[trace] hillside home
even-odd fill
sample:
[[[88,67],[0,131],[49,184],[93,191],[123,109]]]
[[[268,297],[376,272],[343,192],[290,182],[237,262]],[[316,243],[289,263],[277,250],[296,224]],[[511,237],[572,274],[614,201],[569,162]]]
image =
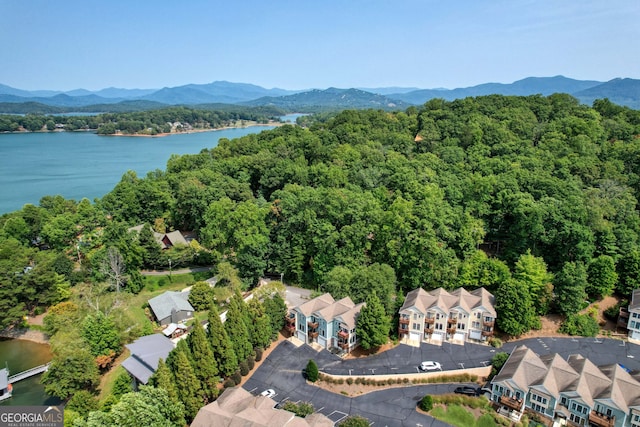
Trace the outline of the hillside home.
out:
[[[162,294],[152,298],[148,301],[150,308],[159,324],[163,326],[167,326],[172,323],[180,323],[193,317],[194,309],[188,300],[189,296],[189,292],[167,291]]]
[[[442,288],[430,291],[419,288],[408,293],[400,312],[398,335],[401,339],[416,342],[426,341],[433,343],[440,343],[446,340],[458,342],[472,341],[482,342],[493,336],[496,316],[494,296],[483,288],[479,288],[469,292],[462,288],[457,289],[450,293]]]
[[[636,343],[640,343],[640,289],[635,289],[632,294],[631,302],[627,309],[628,313],[627,317],[628,321],[627,322],[628,336],[629,340]]]
[[[193,240],[193,236],[189,233],[184,234],[180,231],[177,230],[166,233],[159,233],[153,230],[154,237],[157,242],[162,249],[168,249],[176,245],[189,245],[190,240]],[[128,229],[129,232],[133,232],[140,233],[144,225],[142,224]]]
[[[566,361],[558,354],[539,356],[525,346],[520,346],[514,350],[500,371],[491,381],[492,399],[498,407],[498,413],[517,421],[525,412],[551,421],[572,426],[620,427],[640,427],[640,383],[617,363],[598,367],[580,355],[570,355]]]
[[[365,303],[355,304],[348,296],[336,302],[331,295],[327,293],[301,304],[289,311],[286,320],[286,329],[300,340],[308,344],[316,344],[325,349],[338,348],[349,352],[358,345],[358,339],[356,333],[356,319]]]
[[[122,364],[122,365],[134,379],[134,385],[147,384],[151,376],[155,373],[160,359],[166,360],[167,356],[174,348],[173,342],[162,334],[154,334],[141,337],[126,346],[129,350],[131,354]]]

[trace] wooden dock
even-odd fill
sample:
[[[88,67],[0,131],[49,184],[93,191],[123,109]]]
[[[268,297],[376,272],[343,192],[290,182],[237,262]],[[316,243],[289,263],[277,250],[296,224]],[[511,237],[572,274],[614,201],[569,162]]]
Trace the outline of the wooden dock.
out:
[[[8,377],[8,383],[11,384],[22,380],[42,373],[47,371],[49,367],[50,363],[46,363],[48,364],[41,365],[27,370],[14,375]]]

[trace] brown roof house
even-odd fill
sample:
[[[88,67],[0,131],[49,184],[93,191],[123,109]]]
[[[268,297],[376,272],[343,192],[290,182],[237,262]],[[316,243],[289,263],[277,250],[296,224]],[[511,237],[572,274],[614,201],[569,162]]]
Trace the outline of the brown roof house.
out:
[[[493,335],[496,316],[494,296],[483,288],[477,288],[470,292],[460,287],[450,293],[443,288],[427,291],[421,287],[408,293],[404,303],[399,312],[399,335],[404,342],[418,343],[425,341],[438,344],[446,340],[461,343],[468,341],[483,342]]]
[[[558,354],[539,356],[525,346],[520,346],[513,351],[501,370],[491,381],[492,395],[491,399],[500,407],[498,412],[516,421],[527,412],[559,424],[578,425],[587,425],[599,427],[615,427],[640,426],[640,383],[617,363],[597,367],[589,360],[580,355],[570,355],[566,361]]]
[[[193,240],[193,236],[189,233],[184,234],[180,231],[177,230],[166,233],[159,233],[154,230],[153,233],[156,240],[162,249],[168,249],[176,245],[189,245],[189,241]],[[134,227],[128,229],[129,232],[134,231],[139,234],[145,224],[141,224]]]
[[[219,396],[217,400],[201,408],[192,423],[191,427],[319,427],[333,427],[333,422],[324,415],[317,413],[312,414],[304,418],[297,417],[291,412],[280,409],[275,409],[276,402],[271,398],[264,396],[255,396],[240,387],[232,387],[227,389]]]
[[[291,309],[287,317],[288,330],[302,341],[308,344],[316,344],[325,349],[339,348],[345,351],[350,351],[358,345],[358,340],[356,332],[356,319],[365,303],[356,304],[348,297],[336,301],[328,292]]]

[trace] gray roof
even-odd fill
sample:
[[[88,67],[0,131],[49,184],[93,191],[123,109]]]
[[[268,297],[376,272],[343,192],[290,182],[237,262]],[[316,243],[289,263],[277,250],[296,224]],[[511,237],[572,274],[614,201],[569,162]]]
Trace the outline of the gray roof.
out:
[[[422,314],[426,314],[428,310],[434,309],[438,309],[446,314],[452,309],[459,308],[469,314],[474,310],[481,309],[485,312],[489,313],[492,317],[496,317],[495,304],[495,297],[484,288],[480,288],[474,289],[471,293],[462,288],[458,288],[451,292],[449,292],[442,288],[439,288],[431,291],[427,291],[422,288],[418,288],[411,291],[407,294],[401,310],[412,308],[419,310]]]
[[[162,334],[155,334],[144,336],[125,346],[130,350],[131,356],[124,361],[122,365],[128,372],[142,383],[146,384],[157,368],[160,359],[166,359],[168,355],[174,348],[174,344]]]
[[[6,368],[2,368],[1,370],[0,368],[0,390],[5,390],[8,386],[8,371]]]
[[[634,310],[638,310],[640,307],[640,288],[636,289],[632,292],[632,296],[631,303],[628,308],[629,311]]]
[[[188,311],[193,312],[195,311],[191,304],[188,302],[189,292],[168,291],[151,299],[148,302],[151,309],[159,321],[168,317],[171,316],[172,311]]]

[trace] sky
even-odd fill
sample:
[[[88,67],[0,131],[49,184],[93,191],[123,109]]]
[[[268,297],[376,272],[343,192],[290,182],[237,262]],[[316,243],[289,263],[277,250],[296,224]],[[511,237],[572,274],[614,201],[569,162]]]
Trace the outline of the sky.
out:
[[[297,0],[231,0],[192,0],[184,2],[160,0],[0,0],[0,37],[3,47],[0,57],[0,83],[24,90],[69,90],[82,88],[94,91],[108,87],[151,89],[223,80],[281,89],[414,87],[419,88],[449,88],[466,87],[489,82],[509,83],[529,76],[544,77],[559,75],[581,80],[607,81],[619,76],[640,79],[640,0]]]

